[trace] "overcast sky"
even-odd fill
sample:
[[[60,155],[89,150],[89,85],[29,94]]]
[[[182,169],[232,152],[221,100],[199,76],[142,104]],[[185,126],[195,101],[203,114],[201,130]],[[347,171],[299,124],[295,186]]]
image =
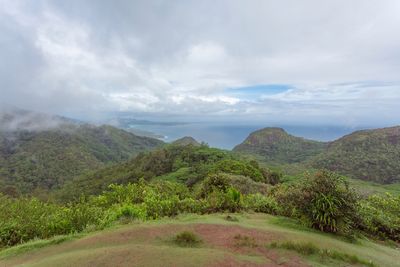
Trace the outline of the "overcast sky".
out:
[[[351,125],[400,124],[400,0],[333,0],[329,1],[313,0],[274,1],[262,0],[163,1],[155,0],[136,1],[102,0],[34,1],[0,0],[0,103],[36,110],[78,117],[94,117],[113,111],[123,111],[158,117],[164,113],[172,118],[178,115],[192,119],[198,117],[242,121],[254,120],[304,124],[319,123]]]

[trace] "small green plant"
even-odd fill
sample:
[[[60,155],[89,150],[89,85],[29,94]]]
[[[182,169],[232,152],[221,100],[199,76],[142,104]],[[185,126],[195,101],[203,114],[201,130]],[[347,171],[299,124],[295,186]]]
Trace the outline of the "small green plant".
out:
[[[234,240],[236,248],[237,247],[248,247],[253,248],[258,246],[256,241],[254,237],[247,236],[245,235],[238,234],[234,236]]]
[[[174,241],[177,245],[184,247],[194,247],[200,244],[201,243],[201,239],[194,233],[189,231],[183,231],[175,236]]]
[[[231,215],[227,215],[226,217],[225,215],[225,220],[232,222],[237,222],[240,220],[236,217]]]

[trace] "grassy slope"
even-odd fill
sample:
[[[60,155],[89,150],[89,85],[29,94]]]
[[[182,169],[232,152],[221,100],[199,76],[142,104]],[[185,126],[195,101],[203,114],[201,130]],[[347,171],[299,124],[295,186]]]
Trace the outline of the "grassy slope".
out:
[[[32,251],[27,251],[26,246],[19,250],[23,251],[18,256],[18,247],[0,252],[0,266],[109,266],[113,265],[124,266],[158,266],[230,266],[227,264],[245,264],[249,266],[278,265],[283,264],[287,266],[305,266],[309,264],[313,266],[350,266],[347,264],[329,259],[322,262],[317,258],[300,256],[294,252],[277,249],[266,248],[269,243],[276,241],[311,242],[321,248],[326,248],[340,252],[355,255],[362,259],[371,260],[378,266],[397,267],[400,260],[400,251],[392,248],[365,240],[360,240],[356,243],[350,243],[333,236],[301,228],[289,220],[262,214],[251,214],[235,215],[240,221],[230,222],[224,219],[225,215],[219,214],[213,215],[187,215],[174,219],[167,219],[144,223],[138,223],[117,227],[85,236],[79,239],[70,240],[60,244],[54,245],[54,241],[48,247],[43,247],[43,242],[35,249],[35,243],[31,243]],[[173,236],[185,230],[189,230],[194,232],[204,240],[200,247],[186,248],[179,247],[171,241]],[[234,237],[237,233],[254,237],[258,247],[236,247]]]

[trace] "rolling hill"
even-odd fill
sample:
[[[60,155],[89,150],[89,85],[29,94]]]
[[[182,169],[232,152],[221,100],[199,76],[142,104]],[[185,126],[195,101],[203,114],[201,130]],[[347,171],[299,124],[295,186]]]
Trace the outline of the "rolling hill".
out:
[[[233,151],[248,154],[258,155],[262,161],[275,164],[295,163],[302,162],[320,153],[325,149],[326,143],[309,140],[291,135],[281,128],[263,128],[265,129],[257,130],[249,135],[244,142],[234,147]]]
[[[87,171],[97,169],[111,163],[121,162],[143,151],[152,149],[164,143],[152,138],[140,137],[122,130],[109,126],[96,126],[80,123],[60,117],[26,111],[18,111],[16,112],[2,113],[0,117],[1,124],[0,133],[0,191],[9,194],[29,193],[35,190],[48,190],[59,187],[66,181]]]
[[[254,155],[262,161],[271,164],[289,164],[298,163],[304,166],[304,170],[311,167],[316,169],[324,168],[357,179],[376,182],[385,184],[390,183],[400,182],[400,127],[387,128],[358,131],[345,136],[335,141],[326,143],[308,140],[290,135],[280,128],[267,128],[259,130],[250,134],[248,138],[241,144],[233,148],[236,152]]]
[[[400,127],[392,127],[379,129],[358,131],[330,143],[324,152],[312,159],[311,166],[318,168],[325,168],[331,170],[336,171],[354,178],[382,183],[389,183],[400,182]]]
[[[278,178],[268,169],[260,167],[255,161],[250,161],[238,158],[231,152],[202,145],[185,144],[178,142],[163,147],[146,153],[142,153],[128,161],[112,165],[77,177],[69,181],[59,190],[55,192],[55,197],[60,200],[67,201],[82,195],[96,195],[108,189],[108,186],[113,183],[118,184],[136,183],[141,179],[148,180],[157,180],[178,182],[191,187],[202,181],[211,174],[226,174],[226,178],[240,189],[244,191],[266,191],[267,184],[274,183]]]

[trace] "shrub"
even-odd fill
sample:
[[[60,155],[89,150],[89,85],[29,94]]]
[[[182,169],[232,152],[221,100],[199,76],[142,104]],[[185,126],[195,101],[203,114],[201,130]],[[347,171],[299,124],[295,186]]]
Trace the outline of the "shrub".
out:
[[[113,215],[113,220],[117,220],[124,219],[130,220],[134,219],[145,220],[147,216],[147,212],[146,211],[145,206],[141,205],[123,204],[121,205],[116,207],[111,210],[115,213]]]
[[[95,226],[95,229],[101,227],[104,215],[104,210],[85,199],[81,199],[79,203],[70,204],[66,206],[60,206],[53,204],[40,201],[34,198],[28,198],[12,199],[0,197],[0,230],[0,246],[11,246],[37,238],[48,238],[55,235],[66,234],[82,231],[90,226]]]
[[[271,185],[266,184],[261,182],[256,182],[251,179],[248,177],[237,175],[229,175],[229,183],[235,188],[243,194],[254,194],[256,193],[267,194]]]
[[[228,176],[224,174],[214,174],[210,175],[204,180],[202,184],[200,193],[200,197],[206,197],[206,196],[214,191],[217,191],[226,192],[230,185]]]
[[[250,210],[257,212],[260,212],[274,215],[279,214],[282,209],[281,208],[277,202],[273,197],[264,195],[257,193],[258,194],[253,194],[245,196],[243,199],[245,209]]]
[[[231,159],[227,159],[219,162],[214,166],[214,168],[213,172],[217,173],[220,172],[232,174],[241,175],[249,177],[253,180],[259,182],[264,180],[264,179],[263,175],[258,166],[255,166],[254,164],[243,161],[235,160]]]
[[[363,230],[370,234],[378,237],[384,239],[390,239],[396,241],[400,241],[400,196],[394,196],[388,193],[384,196],[376,195],[370,196],[369,198],[361,201],[360,204],[359,210],[361,221],[359,227]]]
[[[237,217],[229,215],[226,215],[224,219],[231,222],[238,222],[239,220]]]
[[[325,171],[321,171],[308,178],[306,183],[302,188],[301,206],[299,208],[311,223],[312,227],[327,232],[340,232],[344,234],[349,234],[354,226],[354,221],[357,220],[356,214],[357,206],[357,196],[353,190],[349,188],[347,181],[343,177],[331,172]]]
[[[323,170],[307,176],[305,181],[294,186],[284,187],[275,190],[274,194],[281,205],[289,208],[283,215],[290,216],[300,217],[314,228],[318,229],[325,232],[338,232],[347,235],[351,234],[358,220],[357,213],[357,205],[358,197],[354,191],[349,187],[348,183],[343,177],[331,172]]]
[[[206,198],[206,206],[205,211],[209,213],[216,212],[220,212],[227,211],[234,212],[238,211],[242,209],[242,197],[241,193],[234,188],[230,187],[231,188],[226,189],[226,192],[218,190],[212,191]]]
[[[174,241],[177,245],[185,247],[192,247],[196,246],[201,243],[201,239],[195,234],[193,232],[187,231],[185,231],[180,233],[175,236]]]

